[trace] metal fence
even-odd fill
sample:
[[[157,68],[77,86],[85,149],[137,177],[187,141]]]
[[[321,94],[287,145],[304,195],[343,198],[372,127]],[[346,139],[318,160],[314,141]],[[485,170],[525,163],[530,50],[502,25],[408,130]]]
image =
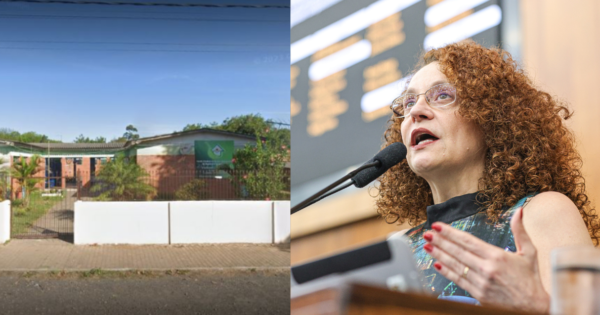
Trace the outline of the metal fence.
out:
[[[67,185],[67,183],[76,183],[76,178],[56,177],[31,177],[27,180],[31,183],[24,189],[19,181],[14,178],[7,180],[7,195],[11,200],[11,238],[35,238],[58,237],[68,239],[72,238],[73,229],[74,204],[77,199],[76,185]]]
[[[272,172],[262,172],[238,170],[208,170],[184,172],[158,173],[149,173],[142,177],[123,174],[108,179],[89,173],[78,173],[76,177],[33,177],[28,179],[30,183],[29,188],[24,189],[17,179],[0,175],[0,195],[11,200],[12,222],[12,238],[64,237],[69,240],[73,233],[74,203],[79,200],[128,201],[158,200],[264,200],[268,198],[272,200],[290,200],[290,169]]]
[[[10,198],[10,180],[8,174],[4,174],[0,173],[0,201],[2,201]]]
[[[84,200],[130,201],[151,200],[262,200],[269,199],[290,200],[290,173],[288,168],[269,177],[256,171],[238,170],[214,170],[180,171],[167,173],[151,172],[145,176],[134,178],[118,178],[107,180],[97,176],[93,176],[87,173],[79,173],[77,182],[78,198]]]

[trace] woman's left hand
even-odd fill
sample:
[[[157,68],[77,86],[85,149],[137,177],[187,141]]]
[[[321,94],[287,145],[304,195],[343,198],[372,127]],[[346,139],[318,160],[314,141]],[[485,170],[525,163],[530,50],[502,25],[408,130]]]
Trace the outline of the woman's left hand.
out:
[[[538,267],[537,251],[526,232],[522,223],[522,207],[515,212],[511,221],[511,227],[517,250],[515,254],[489,244],[478,238],[466,232],[458,230],[446,224],[439,222],[432,224],[432,230],[425,233],[423,237],[427,242],[424,248],[437,262],[433,265],[439,273],[468,292],[482,304],[493,304],[538,313],[548,313],[550,304],[549,294],[543,288]]]

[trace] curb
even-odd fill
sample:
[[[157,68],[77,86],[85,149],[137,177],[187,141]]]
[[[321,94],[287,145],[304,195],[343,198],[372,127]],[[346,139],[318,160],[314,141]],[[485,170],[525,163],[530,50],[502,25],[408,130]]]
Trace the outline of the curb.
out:
[[[145,272],[158,272],[181,271],[234,271],[271,271],[282,272],[289,271],[291,267],[244,267],[203,267],[181,268],[86,268],[56,269],[49,268],[39,269],[0,269],[0,273],[22,273],[27,272],[34,273],[65,272],[69,273],[72,272],[86,272],[92,270],[97,270],[113,272],[136,272],[140,271]]]

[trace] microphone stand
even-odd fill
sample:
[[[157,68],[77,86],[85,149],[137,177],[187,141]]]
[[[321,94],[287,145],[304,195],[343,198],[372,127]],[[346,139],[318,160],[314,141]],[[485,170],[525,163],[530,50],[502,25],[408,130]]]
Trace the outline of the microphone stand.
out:
[[[305,206],[306,207],[307,207],[323,199],[340,191],[345,189],[350,186],[354,184],[354,181],[350,181],[350,182],[328,193],[314,200]]]
[[[321,197],[321,196],[342,183],[347,180],[353,177],[358,173],[363,170],[367,168],[375,166],[380,166],[381,162],[377,160],[376,161],[365,164],[349,173],[340,179],[304,200],[295,206],[291,210],[291,215],[305,208],[313,203],[318,201],[317,198]],[[350,185],[347,185],[341,189],[348,187]],[[340,190],[340,189],[335,192]]]

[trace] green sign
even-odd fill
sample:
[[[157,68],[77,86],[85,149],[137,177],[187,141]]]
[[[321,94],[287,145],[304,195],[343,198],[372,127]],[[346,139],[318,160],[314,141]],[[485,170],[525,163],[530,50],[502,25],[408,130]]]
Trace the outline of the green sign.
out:
[[[195,141],[195,151],[196,169],[215,169],[222,164],[226,164],[233,168],[233,164],[232,162],[234,150],[234,141],[230,140],[223,140],[221,141]]]

